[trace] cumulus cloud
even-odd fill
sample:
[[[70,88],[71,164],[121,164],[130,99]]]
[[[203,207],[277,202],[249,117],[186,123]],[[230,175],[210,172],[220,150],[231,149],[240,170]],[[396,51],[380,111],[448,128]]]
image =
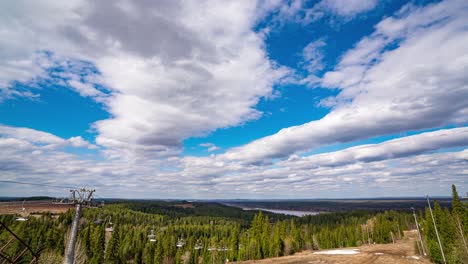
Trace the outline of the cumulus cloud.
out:
[[[224,161],[217,156],[172,158],[150,162],[143,160],[127,163],[109,160],[103,161],[88,157],[77,156],[56,148],[47,148],[24,139],[18,139],[11,136],[0,137],[0,168],[2,172],[2,180],[30,181],[69,186],[81,186],[83,182],[96,188],[101,197],[148,197],[171,198],[230,198],[234,197],[247,198],[270,197],[299,198],[356,196],[361,197],[395,195],[387,191],[397,187],[400,195],[422,195],[428,193],[435,195],[445,195],[451,184],[457,184],[461,190],[468,188],[466,183],[468,150],[442,153],[430,153],[434,149],[466,144],[466,129],[449,129],[388,141],[383,143],[346,149],[342,151],[306,157],[296,157],[270,165],[255,166],[229,161]],[[11,188],[6,184],[1,184],[0,189],[4,195],[38,194],[53,195],[64,195],[66,191],[43,187],[31,189],[25,187],[20,190]],[[136,191],[128,192],[129,188]]]
[[[293,155],[287,160],[278,163],[285,167],[300,166],[304,169],[307,167],[312,168],[312,167],[329,166],[327,167],[340,166],[361,162],[369,162],[393,159],[417,155],[437,150],[458,147],[464,147],[468,146],[468,127],[462,127],[464,128],[444,129],[432,132],[428,132],[416,135],[399,138],[391,140],[378,144],[361,145],[349,148],[339,151],[304,157]]]
[[[98,133],[96,143],[106,147],[109,157],[117,157],[119,151],[126,157],[132,153],[158,156],[173,155],[179,151],[184,138],[203,135],[219,128],[233,126],[258,118],[263,114],[254,108],[261,97],[270,97],[273,93],[272,86],[290,71],[286,68],[277,66],[269,60],[264,50],[262,36],[254,32],[253,28],[258,18],[257,4],[253,1],[194,1],[182,2],[174,1],[144,2],[120,1],[95,1],[76,0],[65,3],[49,2],[33,4],[21,1],[9,1],[2,3],[0,34],[2,41],[1,48],[0,83],[1,89],[13,91],[12,81],[27,82],[39,78],[62,78],[63,82],[83,96],[90,97],[104,104],[111,117],[95,123],[93,127]],[[34,57],[44,51],[49,55],[41,59],[42,65]],[[49,68],[66,68],[63,73],[50,72]],[[85,63],[93,67],[76,67],[70,64],[81,64]],[[101,91],[102,86],[108,91]],[[94,71],[86,70],[95,67]]]
[[[252,162],[261,162],[268,159],[288,156],[293,153],[308,150],[321,145],[352,141],[370,137],[406,131],[440,127],[449,124],[463,125],[467,123],[468,103],[465,99],[468,95],[468,79],[466,72],[468,65],[468,34],[466,26],[468,19],[465,14],[468,9],[467,1],[447,1],[422,7],[405,6],[394,16],[385,19],[376,25],[374,33],[364,38],[352,49],[344,54],[340,62],[333,71],[325,73],[321,86],[340,89],[338,96],[333,100],[328,99],[326,103],[335,107],[324,118],[301,125],[283,129],[273,135],[259,139],[243,146],[229,150],[225,155],[226,159],[246,160]]]
[[[286,128],[276,134],[230,150],[223,154],[204,157],[180,157],[182,140],[195,135],[203,135],[219,128],[238,125],[263,115],[255,107],[260,98],[273,98],[277,93],[271,88],[291,73],[289,69],[278,66],[268,58],[262,33],[253,32],[254,23],[285,3],[281,1],[183,1],[72,1],[8,1],[0,3],[0,95],[35,97],[40,91],[37,86],[29,91],[15,90],[14,82],[25,82],[33,87],[37,79],[50,79],[100,103],[110,114],[110,118],[96,122],[92,127],[98,133],[96,142],[102,149],[78,136],[66,139],[33,129],[0,126],[0,168],[2,179],[79,186],[84,182],[97,188],[100,196],[182,198],[275,197],[279,194],[287,198],[310,197],[377,196],[397,186],[401,195],[425,194],[429,191],[440,196],[454,183],[466,188],[468,150],[440,153],[436,150],[467,145],[467,128],[456,128],[421,134],[376,144],[355,147],[336,152],[304,157],[292,155],[319,146],[405,131],[438,127],[448,124],[467,124],[467,57],[466,4],[462,1],[448,1],[424,7],[408,6],[377,24],[374,33],[364,38],[342,57],[338,65],[321,79],[312,74],[308,78],[327,88],[340,88],[339,96],[322,101],[322,106],[333,107],[332,111],[322,119],[299,126]],[[350,18],[374,8],[376,1],[355,1],[347,5],[336,5],[337,1],[324,1],[307,15],[301,1],[292,1],[280,11],[305,23],[326,15]],[[323,39],[306,46],[303,54],[312,72],[321,68]],[[98,148],[106,157],[74,154],[70,148]],[[23,194],[62,194],[44,187],[40,189],[22,189]],[[0,193],[7,195],[19,195],[18,190],[1,184]],[[202,146],[214,151],[217,146],[206,142]],[[277,157],[290,159],[276,161]]]
[[[0,138],[7,138],[17,140],[22,140],[31,144],[39,145],[42,147],[51,149],[52,148],[64,147],[68,146],[75,147],[82,147],[91,149],[95,149],[98,147],[93,144],[85,140],[80,136],[72,137],[68,139],[64,139],[49,133],[27,128],[15,127],[0,125]]]

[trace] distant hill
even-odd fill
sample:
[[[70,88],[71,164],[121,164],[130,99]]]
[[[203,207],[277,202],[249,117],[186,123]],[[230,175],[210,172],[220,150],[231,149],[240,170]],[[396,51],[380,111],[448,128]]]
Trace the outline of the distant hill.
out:
[[[427,204],[426,198],[418,197],[412,197],[408,198],[377,198],[355,199],[328,199],[306,200],[224,200],[222,204],[244,208],[258,208],[280,210],[312,211],[325,212],[352,211],[353,210],[370,210],[374,211],[395,210],[408,210],[412,207],[417,208],[425,208]],[[451,197],[431,197],[432,201],[437,200],[442,207],[451,207]]]
[[[0,201],[20,201],[25,200],[29,201],[46,200],[50,200],[55,199],[57,198],[46,196],[33,196],[31,197],[0,197]]]

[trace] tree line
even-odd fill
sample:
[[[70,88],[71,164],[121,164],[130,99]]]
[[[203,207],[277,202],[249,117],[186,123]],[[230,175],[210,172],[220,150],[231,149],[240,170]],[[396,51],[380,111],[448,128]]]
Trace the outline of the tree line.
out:
[[[84,208],[80,223],[80,229],[76,252],[76,263],[145,263],[149,264],[170,263],[223,263],[228,261],[252,260],[289,255],[304,250],[314,250],[357,246],[376,243],[390,243],[394,240],[402,238],[404,230],[415,228],[413,216],[409,211],[384,211],[380,212],[360,210],[345,212],[327,213],[306,217],[280,216],[259,211],[242,213],[239,209],[215,204],[195,204],[194,208],[188,208],[188,213],[182,208],[171,209],[169,204],[160,204],[152,207],[150,202],[122,202],[106,205],[101,208]],[[27,222],[16,222],[14,216],[0,215],[0,220],[8,226],[37,251],[41,250],[41,263],[61,263],[64,250],[65,241],[75,213],[71,210],[57,218],[45,213],[39,217],[31,217]],[[468,215],[467,207],[459,197],[454,186],[452,208],[444,208],[434,201],[433,213],[448,263],[467,263],[467,250],[462,239],[467,237]],[[423,238],[423,243],[432,261],[442,264],[442,256],[437,240],[430,213],[428,209],[417,212]],[[21,250],[20,244],[12,244],[4,253],[15,254]],[[3,232],[0,236],[0,243],[8,239]],[[30,257],[25,255],[23,262],[29,264]]]
[[[129,209],[127,204],[113,204],[98,208],[84,209],[80,224],[80,230],[76,251],[77,263],[146,263],[150,264],[163,263],[223,263],[227,260],[231,261],[266,258],[289,255],[305,249],[322,249],[352,246],[358,246],[365,243],[389,243],[392,236],[402,236],[402,231],[409,225],[412,215],[393,211],[388,211],[379,213],[362,211],[339,213],[331,213],[300,218],[291,216],[272,219],[262,212],[255,212],[249,224],[245,225],[245,218],[237,219],[227,212],[228,218],[223,216],[226,212],[221,211],[221,216],[188,216],[179,217],[141,212]],[[1,220],[29,242],[34,250],[42,250],[42,263],[60,263],[64,252],[65,239],[73,218],[73,209],[56,219],[49,214],[45,214],[38,218],[31,218],[25,222],[16,222],[13,216],[0,216]],[[9,254],[20,250],[20,244],[15,247],[9,247]],[[29,264],[28,257],[24,257],[24,262]],[[0,236],[0,240],[7,239]]]

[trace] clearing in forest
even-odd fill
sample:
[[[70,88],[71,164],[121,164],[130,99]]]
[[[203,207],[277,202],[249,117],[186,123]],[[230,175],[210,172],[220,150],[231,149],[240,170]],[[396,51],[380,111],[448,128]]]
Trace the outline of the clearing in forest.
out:
[[[417,238],[417,233],[414,231],[405,231],[405,238],[397,241],[393,244],[384,244],[364,245],[360,247],[329,250],[315,251],[305,251],[289,256],[253,261],[244,261],[238,263],[248,264],[252,263],[263,264],[277,263],[278,264],[297,264],[301,263],[320,264],[336,264],[340,263],[353,264],[369,264],[373,263],[380,264],[400,264],[423,263],[431,263],[428,259],[420,256],[415,252],[415,242]]]

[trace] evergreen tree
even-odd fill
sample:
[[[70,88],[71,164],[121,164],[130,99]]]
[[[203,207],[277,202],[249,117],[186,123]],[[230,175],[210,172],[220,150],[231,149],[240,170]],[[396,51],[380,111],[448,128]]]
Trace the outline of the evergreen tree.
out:
[[[461,201],[457,191],[455,185],[452,185],[452,211],[456,217],[462,217],[464,212],[464,206]]]
[[[232,261],[233,261],[237,260],[239,245],[239,232],[240,234],[239,226],[236,226],[233,230],[231,234],[229,245],[230,252],[229,253],[229,260]]]
[[[158,239],[157,242],[154,255],[154,263],[156,264],[160,264],[162,263],[163,255],[163,246],[161,240],[162,239]]]
[[[276,257],[278,257],[282,255],[283,251],[283,242],[281,238],[280,229],[280,225],[275,225],[273,236],[272,240],[270,244],[270,252],[271,256]]]
[[[91,252],[92,252],[91,261],[93,263],[102,263],[104,258],[105,242],[105,234],[104,227],[100,226],[99,227],[93,229],[92,243],[92,247]]]
[[[119,232],[119,228],[116,224],[114,227],[114,232],[113,230],[112,236],[108,244],[106,251],[105,261],[110,264],[113,263],[117,264],[122,263],[120,256],[120,243]]]

